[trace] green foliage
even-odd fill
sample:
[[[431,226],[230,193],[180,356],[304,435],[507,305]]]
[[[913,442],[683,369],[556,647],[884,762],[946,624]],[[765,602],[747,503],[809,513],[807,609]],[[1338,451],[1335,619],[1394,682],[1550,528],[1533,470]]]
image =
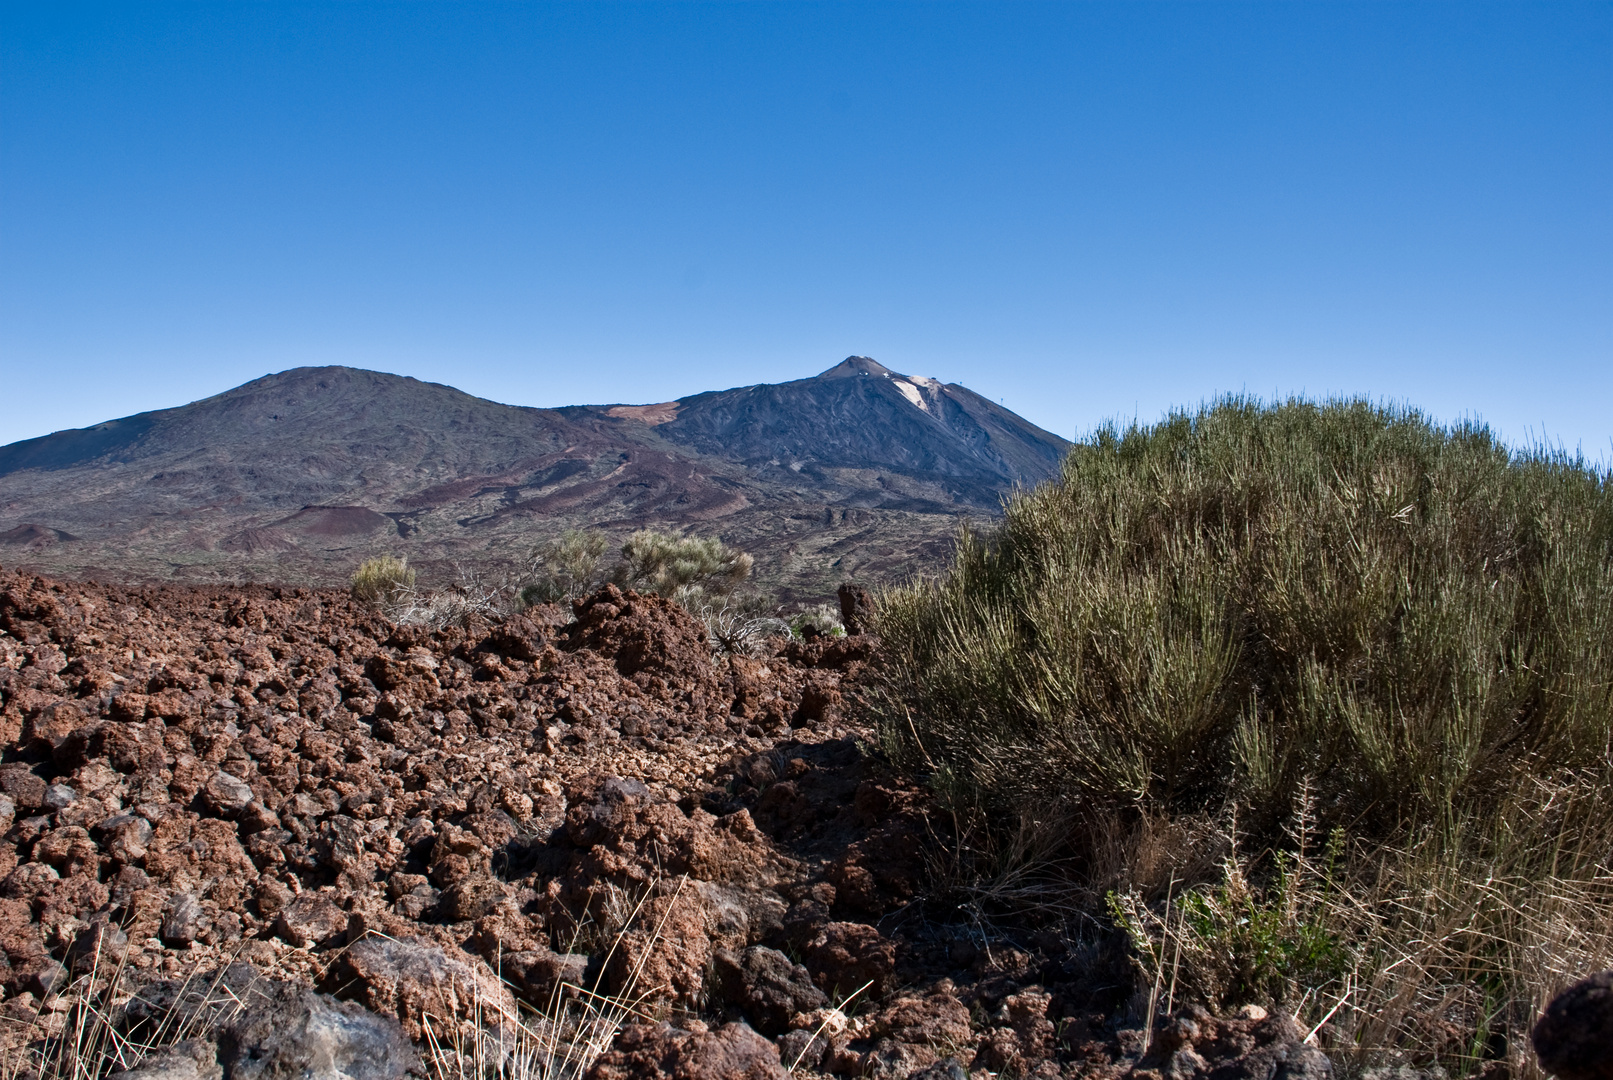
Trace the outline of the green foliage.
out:
[[[1185,890],[1158,918],[1132,898],[1109,894],[1110,913],[1133,941],[1139,955],[1165,957],[1167,949],[1173,953],[1177,972],[1187,971],[1189,982],[1182,990],[1225,1009],[1250,1001],[1295,1005],[1303,990],[1340,985],[1355,966],[1356,960],[1331,916],[1329,880],[1316,874],[1302,859],[1278,852],[1274,874],[1263,888],[1251,883],[1244,868],[1230,858],[1224,863],[1221,880]]]
[[[1402,1053],[1465,1075],[1498,1045],[1521,1048],[1544,1000],[1613,949],[1613,623],[1613,483],[1579,459],[1545,449],[1512,453],[1478,425],[1437,426],[1414,411],[1355,402],[1261,404],[1233,397],[1149,427],[1105,428],[1072,449],[1058,480],[1009,500],[1002,523],[985,535],[965,530],[946,574],[887,591],[876,602],[884,642],[881,739],[897,761],[926,775],[960,820],[983,823],[982,849],[1008,849],[1030,814],[1065,825],[1038,865],[1014,869],[1036,889],[976,886],[981,895],[1029,895],[1043,910],[1107,915],[1129,938],[1160,1004],[1179,993],[1217,1004],[1286,1002],[1339,1060],[1363,1067]],[[1315,825],[1331,837],[1324,868],[1310,864],[1304,834]]]
[[[583,595],[602,585],[608,579],[602,569],[602,559],[609,545],[608,535],[598,530],[567,529],[557,537],[539,545],[532,557],[532,581],[520,590],[521,599],[528,604],[558,601]]]
[[[416,572],[408,567],[406,559],[388,555],[371,558],[362,563],[349,580],[352,596],[363,602],[379,605],[390,604],[414,587]]]
[[[887,734],[912,763],[947,767],[985,805],[1046,798],[1183,810],[1213,808],[1232,794],[1255,811],[1251,823],[1279,821],[1309,776],[1325,821],[1386,838],[1416,822],[1439,826],[1491,809],[1542,772],[1600,765],[1613,733],[1613,502],[1607,478],[1558,453],[1511,454],[1479,426],[1441,429],[1414,412],[1360,402],[1260,404],[1230,398],[1152,427],[1106,428],[1072,450],[1059,480],[1011,500],[1000,528],[985,538],[965,531],[948,574],[885,594],[878,617],[892,657]]]
[[[605,555],[610,545],[608,535],[598,530],[568,530],[539,546],[533,554],[532,579],[519,593],[527,604],[570,599],[589,593],[608,582],[677,599],[693,610],[709,603],[709,597],[726,598],[750,573],[754,559],[714,538],[685,537],[647,529],[633,533],[620,548],[620,560],[613,566],[606,566]]]
[[[681,598],[692,590],[721,595],[730,592],[750,574],[754,560],[750,555],[731,548],[716,538],[685,537],[649,530],[641,530],[628,538],[622,549],[623,567],[621,576],[625,583],[636,589]]]
[[[841,614],[837,604],[821,603],[796,614],[789,621],[789,627],[793,637],[804,638],[806,629],[810,627],[815,634],[828,637],[840,637],[845,635],[845,629],[841,619]]]

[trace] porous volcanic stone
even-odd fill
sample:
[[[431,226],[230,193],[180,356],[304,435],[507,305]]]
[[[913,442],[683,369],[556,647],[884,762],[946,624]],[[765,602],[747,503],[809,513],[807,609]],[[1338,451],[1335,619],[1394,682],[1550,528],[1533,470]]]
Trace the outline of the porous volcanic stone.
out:
[[[1541,1066],[1561,1080],[1613,1080],[1613,969],[1595,974],[1572,985],[1553,998],[1533,1028],[1532,1040]]]
[[[664,1023],[659,1025],[632,1025],[622,1032],[611,1049],[601,1056],[587,1074],[587,1080],[789,1080],[777,1047],[746,1025],[732,1022],[712,1032],[693,1033]]]
[[[276,922],[276,933],[288,943],[300,948],[320,945],[332,940],[339,934],[345,933],[348,921],[347,914],[325,897],[314,894],[305,894],[296,898],[281,911]]]
[[[423,1037],[425,1017],[469,1017],[475,1015],[514,1015],[517,1009],[512,995],[493,973],[465,954],[450,955],[445,949],[427,944],[370,935],[357,941],[343,952],[327,975],[326,984],[342,996],[355,999],[376,1012],[397,1018],[411,1040]]]
[[[135,1068],[111,1074],[106,1080],[222,1080],[223,1069],[217,1058],[217,1046],[209,1039],[189,1039],[149,1055]]]

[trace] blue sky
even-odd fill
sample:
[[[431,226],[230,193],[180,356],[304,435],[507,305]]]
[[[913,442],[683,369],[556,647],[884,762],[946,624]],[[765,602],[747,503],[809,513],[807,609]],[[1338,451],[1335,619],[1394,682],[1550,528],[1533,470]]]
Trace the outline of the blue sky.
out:
[[[1478,415],[1515,442],[1542,435],[1613,460],[1613,3],[766,4],[76,4],[0,5],[0,442],[191,400],[289,366],[342,363],[414,375],[515,404],[641,401],[814,374],[852,353],[970,386],[1066,437],[1111,417],[1148,419],[1223,391],[1357,393],[1416,404],[1443,419]]]

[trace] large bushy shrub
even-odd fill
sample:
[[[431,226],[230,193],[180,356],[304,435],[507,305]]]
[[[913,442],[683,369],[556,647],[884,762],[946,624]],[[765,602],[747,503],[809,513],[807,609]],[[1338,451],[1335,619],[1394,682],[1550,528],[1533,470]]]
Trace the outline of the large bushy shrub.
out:
[[[609,580],[609,575],[603,568],[603,557],[609,545],[607,534],[597,530],[567,529],[558,536],[540,544],[533,553],[531,579],[520,591],[521,600],[529,604],[558,601],[585,595]]]
[[[715,538],[688,537],[654,530],[640,530],[630,535],[621,547],[619,561],[607,567],[604,556],[611,543],[604,531],[569,529],[539,545],[533,553],[531,579],[521,590],[521,598],[529,604],[580,597],[608,582],[694,604],[710,596],[727,596],[750,574],[755,559]]]
[[[671,598],[692,589],[719,595],[728,593],[749,576],[754,563],[753,557],[727,545],[717,538],[686,537],[650,530],[641,530],[631,535],[622,547],[622,574],[627,584],[642,591],[652,591]]]
[[[1606,477],[1556,453],[1511,453],[1480,426],[1441,429],[1415,412],[1352,402],[1271,407],[1235,398],[1152,427],[1106,428],[1073,449],[1058,480],[1010,501],[1002,525],[985,537],[966,532],[947,575],[885,594],[879,627],[895,657],[891,734],[912,761],[935,765],[963,794],[1004,805],[1029,797],[1194,808],[1235,797],[1266,817],[1286,813],[1300,784],[1309,784],[1323,819],[1385,836],[1411,821],[1437,825],[1493,806],[1546,772],[1605,765],[1613,723],[1613,498]]]
[[[1107,918],[1133,943],[1151,1008],[1178,991],[1223,1007],[1253,998],[1285,1002],[1343,1063],[1426,1061],[1466,1076],[1498,1056],[1522,1067],[1527,1028],[1548,996],[1613,953],[1613,487],[1607,475],[1557,451],[1510,451],[1479,425],[1438,426],[1414,411],[1355,401],[1280,404],[1228,399],[1152,426],[1106,427],[1073,448],[1057,480],[1011,499],[995,529],[961,533],[954,563],[941,577],[886,591],[876,609],[886,648],[882,734],[897,761],[928,777],[964,824],[950,870],[978,904],[1026,904],[1088,924]]]

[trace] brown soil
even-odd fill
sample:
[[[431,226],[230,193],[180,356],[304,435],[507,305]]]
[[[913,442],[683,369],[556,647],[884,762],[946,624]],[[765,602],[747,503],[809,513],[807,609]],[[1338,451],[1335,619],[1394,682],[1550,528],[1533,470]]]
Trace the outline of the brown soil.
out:
[[[879,642],[869,635],[791,644],[766,658],[712,658],[701,626],[673,603],[609,588],[575,605],[434,632],[391,625],[341,592],[275,588],[133,587],[65,583],[0,571],[0,985],[0,1038],[15,1048],[62,1021],[60,990],[101,949],[124,953],[136,983],[244,962],[398,1018],[411,1039],[431,1020],[467,1022],[476,1009],[546,1006],[563,982],[641,998],[640,1014],[596,1068],[595,1076],[777,1076],[799,1060],[796,1075],[954,1076],[961,1067],[1038,1076],[1200,1075],[1295,1048],[1284,1018],[1187,1016],[1143,1058],[1141,1033],[1124,1026],[1133,980],[1117,950],[1072,948],[1066,937],[1021,925],[1017,934],[986,933],[976,913],[937,900],[926,853],[944,840],[926,792],[891,774],[871,748],[860,695]]]

